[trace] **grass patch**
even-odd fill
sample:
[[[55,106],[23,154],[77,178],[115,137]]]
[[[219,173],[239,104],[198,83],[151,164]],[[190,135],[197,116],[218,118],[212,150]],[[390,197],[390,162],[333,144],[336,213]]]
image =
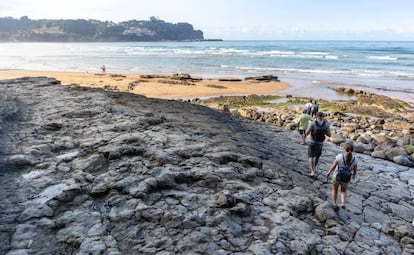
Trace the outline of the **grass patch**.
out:
[[[414,145],[407,145],[405,148],[408,154],[410,154],[414,153]]]
[[[309,100],[307,99],[295,97],[292,97],[287,100],[288,101],[276,103],[276,105],[281,106],[286,106],[301,105],[305,106],[305,105]],[[280,96],[279,98],[281,98]]]
[[[273,103],[272,103],[268,101],[276,100],[282,98],[281,96],[266,96],[250,95],[248,96],[223,96],[215,98],[211,98],[203,100],[204,103],[209,104],[227,105],[230,108],[237,108],[250,106],[265,107],[275,106],[277,104]]]

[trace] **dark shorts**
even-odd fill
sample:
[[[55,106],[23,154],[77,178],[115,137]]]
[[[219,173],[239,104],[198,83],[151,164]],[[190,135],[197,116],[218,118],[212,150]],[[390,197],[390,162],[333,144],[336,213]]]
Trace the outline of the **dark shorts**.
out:
[[[346,187],[347,187],[348,183],[349,182],[344,182],[338,181],[336,180],[336,176],[333,176],[332,179],[332,183],[339,186]]]
[[[323,145],[323,143],[319,143],[311,142],[308,147],[308,157],[311,158],[316,157],[320,157],[322,153]]]
[[[299,134],[302,135],[305,133],[305,130],[298,130]]]

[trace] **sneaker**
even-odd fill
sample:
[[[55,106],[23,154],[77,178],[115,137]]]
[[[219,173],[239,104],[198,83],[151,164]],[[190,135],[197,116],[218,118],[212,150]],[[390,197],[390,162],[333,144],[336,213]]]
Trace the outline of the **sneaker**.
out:
[[[338,211],[339,209],[340,208],[336,205],[333,205],[333,207],[334,211]]]
[[[347,209],[346,208],[345,204],[341,204],[341,208],[343,209]]]

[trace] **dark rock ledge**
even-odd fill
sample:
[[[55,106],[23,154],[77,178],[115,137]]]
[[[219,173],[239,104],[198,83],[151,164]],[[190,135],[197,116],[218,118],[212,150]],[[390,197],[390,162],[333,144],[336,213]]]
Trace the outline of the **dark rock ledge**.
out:
[[[349,201],[346,209],[335,213],[330,206],[330,186],[323,174],[341,148],[329,143],[325,147],[317,178],[313,180],[307,177],[306,148],[297,143],[297,135],[272,125],[233,117],[208,108],[183,102],[153,99],[131,94],[78,87],[62,86],[54,79],[41,77],[0,81],[0,199],[0,254],[289,254],[414,254],[414,172],[412,168],[360,154],[361,166],[357,181],[349,186]]]

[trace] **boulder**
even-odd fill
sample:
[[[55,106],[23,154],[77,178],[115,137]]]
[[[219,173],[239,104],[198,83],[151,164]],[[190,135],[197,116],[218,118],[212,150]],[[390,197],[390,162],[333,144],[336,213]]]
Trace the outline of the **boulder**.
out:
[[[398,164],[410,167],[412,167],[414,166],[414,162],[411,158],[410,156],[404,155],[401,155],[393,157],[393,161]]]
[[[404,149],[405,148],[399,147],[387,147],[385,150],[385,152],[387,159],[393,161],[394,157],[401,156],[407,156],[407,154]]]
[[[372,137],[374,140],[376,144],[381,145],[387,146],[395,144],[395,142],[390,138],[383,133],[379,133],[381,134],[373,134]]]
[[[262,75],[262,76],[246,77],[245,79],[246,81],[250,80],[259,81],[276,81],[278,82],[279,80],[277,76],[271,75]]]
[[[376,150],[372,152],[371,155],[372,157],[376,158],[387,159],[387,157],[384,150]]]
[[[373,144],[365,144],[358,142],[353,143],[354,145],[354,151],[359,153],[363,153],[370,152],[374,151],[374,147],[375,148]]]
[[[332,134],[332,135],[329,139],[331,142],[338,145],[346,141],[346,138],[340,133],[338,134]]]

